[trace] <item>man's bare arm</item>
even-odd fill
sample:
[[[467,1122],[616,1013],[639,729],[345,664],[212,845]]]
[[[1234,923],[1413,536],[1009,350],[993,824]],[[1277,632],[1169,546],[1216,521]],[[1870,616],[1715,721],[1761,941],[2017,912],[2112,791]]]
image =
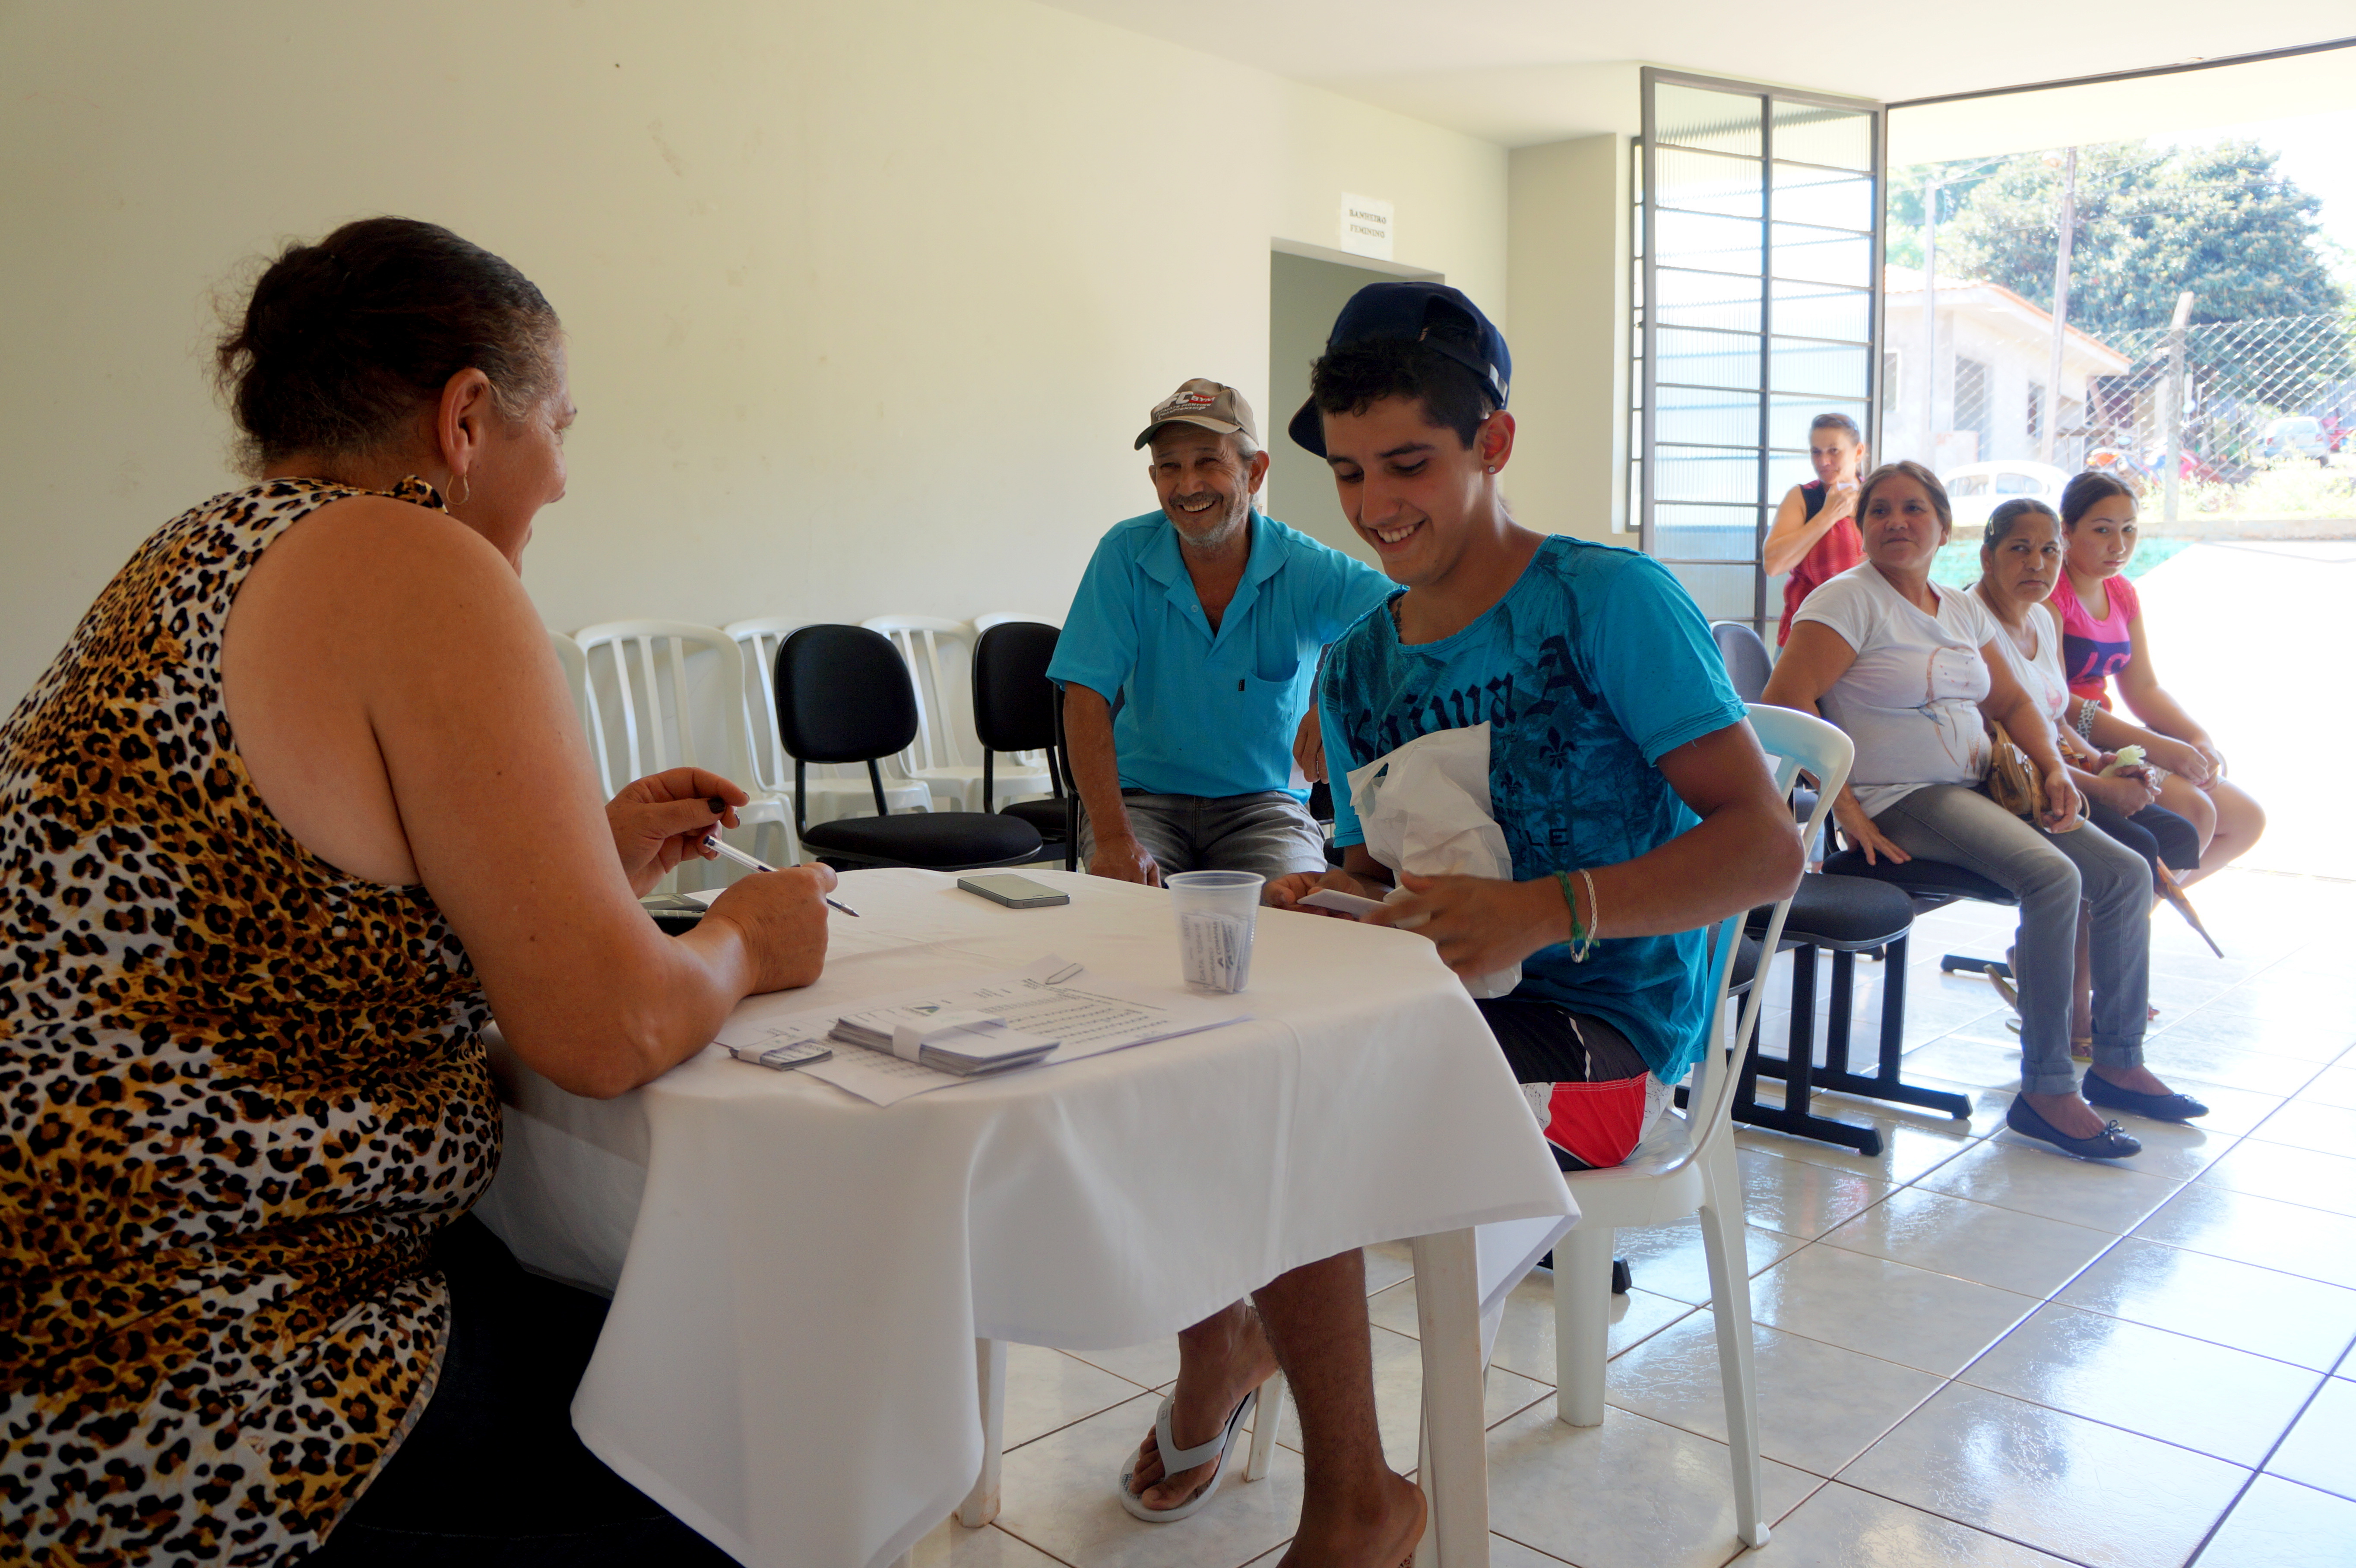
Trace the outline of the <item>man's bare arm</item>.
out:
[[[1088,815],[1093,848],[1087,870],[1092,874],[1153,886],[1161,885],[1161,869],[1151,854],[1135,839],[1121,793],[1109,701],[1092,688],[1072,681],[1065,687],[1065,729],[1074,784]]]

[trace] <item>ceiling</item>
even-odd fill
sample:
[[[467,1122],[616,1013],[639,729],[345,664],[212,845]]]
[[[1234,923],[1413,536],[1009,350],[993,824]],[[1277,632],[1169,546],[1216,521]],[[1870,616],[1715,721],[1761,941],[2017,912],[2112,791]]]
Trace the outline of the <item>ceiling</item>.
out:
[[[2057,7],[2049,0],[1995,0],[1908,7],[1769,6],[1749,0],[1687,0],[1658,8],[1590,0],[1488,0],[1443,9],[1422,0],[1044,0],[1052,6],[1268,70],[1511,147],[1635,127],[1635,62],[1893,101],[2247,54],[2356,35],[2356,0],[2261,8],[2255,16],[2208,0],[2147,0],[2133,7]],[[2356,64],[2334,65],[2334,80],[2317,80],[2318,109],[2346,106]],[[2188,87],[2168,100],[2180,110],[2198,91]]]

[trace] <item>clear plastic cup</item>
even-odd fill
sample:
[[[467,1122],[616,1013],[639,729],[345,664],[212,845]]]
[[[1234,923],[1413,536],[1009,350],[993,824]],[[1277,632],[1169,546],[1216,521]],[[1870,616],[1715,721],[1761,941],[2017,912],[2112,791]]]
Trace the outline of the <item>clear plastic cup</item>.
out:
[[[1185,983],[1194,989],[1216,993],[1240,993],[1248,986],[1257,913],[1265,878],[1253,872],[1206,870],[1172,874],[1164,881],[1172,894],[1178,927],[1182,973]]]

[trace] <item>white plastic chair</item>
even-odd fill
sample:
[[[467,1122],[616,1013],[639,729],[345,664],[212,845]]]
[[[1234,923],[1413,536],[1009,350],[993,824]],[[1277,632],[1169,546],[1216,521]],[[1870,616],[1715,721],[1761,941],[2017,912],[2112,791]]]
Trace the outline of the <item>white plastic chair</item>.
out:
[[[1665,1115],[1654,1135],[1618,1168],[1567,1175],[1581,1220],[1554,1248],[1558,1418],[1574,1426],[1595,1426],[1603,1421],[1612,1267],[1616,1229],[1667,1224],[1698,1214],[1708,1270],[1732,1464],[1738,1533],[1748,1546],[1764,1546],[1771,1532],[1761,1513],[1762,1475],[1742,1195],[1730,1117],[1734,1090],[1754,1036],[1766,988],[1762,982],[1779,944],[1790,902],[1789,897],[1774,904],[1731,1047],[1727,1043],[1726,1009],[1734,963],[1748,911],[1729,917],[1717,926],[1711,952],[1715,1000],[1707,1051],[1683,1120]],[[1819,780],[1818,803],[1804,828],[1804,842],[1812,842],[1849,771],[1854,749],[1845,733],[1818,719],[1789,709],[1751,703],[1750,722],[1772,763],[1778,794],[1788,797],[1795,774],[1804,769]]]
[[[777,728],[775,681],[776,650],[786,636],[806,623],[786,618],[765,617],[734,622],[723,629],[740,648],[745,666],[742,702],[753,754],[753,776],[764,791],[791,802],[794,769]],[[819,763],[806,767],[805,822],[810,824],[873,814],[873,788],[862,768],[854,778]],[[925,784],[904,777],[888,763],[881,767],[886,807],[893,813],[930,811],[933,794]]]
[[[638,777],[680,765],[700,766],[731,779],[753,797],[737,814],[754,832],[754,852],[775,864],[792,864],[800,858],[788,800],[759,787],[743,714],[743,658],[735,642],[723,630],[693,624],[633,619],[584,627],[573,635],[584,656],[584,695],[588,737],[608,797]],[[690,860],[680,869],[700,878],[702,861]]]
[[[979,811],[982,804],[979,741],[971,736],[970,646],[978,633],[969,624],[935,617],[887,614],[861,623],[889,638],[906,664],[916,698],[920,723],[915,740],[898,761],[907,777],[924,782],[947,809]],[[1053,794],[1044,765],[996,770],[996,805]]]
[[[566,634],[551,631],[550,636],[574,706],[576,720],[581,725],[584,735],[588,732],[587,671],[585,656],[577,641]]]

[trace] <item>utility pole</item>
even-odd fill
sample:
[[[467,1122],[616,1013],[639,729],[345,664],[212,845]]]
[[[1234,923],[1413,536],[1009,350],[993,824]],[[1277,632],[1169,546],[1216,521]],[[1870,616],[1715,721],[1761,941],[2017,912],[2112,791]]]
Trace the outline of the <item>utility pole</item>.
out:
[[[2059,435],[2062,383],[2074,226],[2074,196],[2077,159],[2074,145],[2065,153],[2051,315],[2051,345],[2044,417],[2040,428],[2040,458],[2050,465],[2053,461]]]
[[[1920,411],[1921,436],[1916,460],[1935,471],[1935,420],[1933,407],[1937,380],[1935,368],[1937,347],[1937,245],[1938,207],[1944,182],[1934,175],[1926,176],[1924,201],[1925,227],[1922,364]]]
[[[2168,339],[2168,366],[2161,403],[2164,446],[2164,522],[2174,525],[2179,513],[2186,363],[2186,333],[2195,297],[2192,291],[2181,291],[2172,316]]]

